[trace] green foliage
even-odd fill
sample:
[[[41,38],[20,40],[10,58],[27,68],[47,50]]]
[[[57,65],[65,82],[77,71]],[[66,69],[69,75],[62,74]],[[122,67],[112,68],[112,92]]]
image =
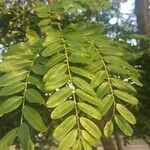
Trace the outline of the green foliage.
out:
[[[11,145],[12,144],[14,140],[17,135],[17,129],[15,129],[17,128],[13,129],[10,131],[1,139],[0,144],[0,148],[6,150],[4,149],[8,149],[9,145]]]
[[[18,137],[23,149],[25,150],[29,150],[30,138],[30,132],[28,126],[24,123],[22,123],[18,129]]]
[[[1,116],[13,111],[19,111],[20,117],[17,127],[6,134],[0,141],[0,148],[7,148],[12,143],[16,136],[24,150],[29,150],[32,144],[30,136],[31,128],[40,132],[46,132],[54,127],[53,138],[60,143],[57,149],[64,150],[68,150],[71,148],[78,150],[82,149],[89,150],[93,147],[97,147],[100,138],[101,138],[103,130],[106,137],[111,135],[116,124],[126,135],[131,136],[133,132],[129,124],[136,124],[135,118],[125,105],[137,105],[138,101],[135,97],[136,91],[131,83],[140,85],[139,77],[140,77],[139,71],[133,67],[127,62],[126,57],[131,54],[127,52],[117,43],[109,40],[103,33],[103,28],[93,23],[87,22],[82,22],[75,24],[66,25],[63,21],[58,19],[59,14],[64,17],[71,8],[71,2],[65,1],[56,1],[48,7],[42,3],[37,3],[35,8],[37,15],[40,19],[39,25],[40,31],[39,35],[33,30],[28,29],[26,35],[27,41],[12,45],[8,51],[3,53],[3,59],[0,65],[0,80],[2,83],[0,91],[0,96],[4,99],[0,104],[1,108],[0,112]],[[89,9],[92,5],[95,10],[99,6],[96,2],[90,1],[75,1],[78,10],[82,5]],[[102,119],[108,119],[105,125],[104,129],[100,129],[99,125]],[[42,112],[51,117],[51,121],[46,122]],[[130,79],[129,84],[123,79]],[[102,1],[100,5],[106,5]],[[59,5],[63,3],[65,5]]]
[[[112,121],[108,121],[105,126],[104,129],[104,134],[107,138],[108,137],[113,133],[114,127]]]

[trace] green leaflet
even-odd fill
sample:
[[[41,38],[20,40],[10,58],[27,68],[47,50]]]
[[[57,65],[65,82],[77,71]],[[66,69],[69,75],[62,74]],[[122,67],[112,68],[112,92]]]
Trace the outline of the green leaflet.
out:
[[[40,75],[44,75],[46,72],[46,67],[45,66],[38,63],[34,63],[34,64],[31,69],[35,74]]]
[[[112,72],[121,74],[128,75],[129,73],[129,71],[125,68],[118,65],[120,64],[116,65],[110,64],[112,65],[108,65],[107,68]]]
[[[136,93],[136,89],[130,84],[126,82],[116,78],[111,78],[111,81],[113,85],[114,86],[119,89],[121,90],[130,92],[130,91],[134,93]]]
[[[137,69],[132,66],[131,67],[127,69],[129,70],[131,76],[133,76],[135,78],[139,78],[140,76],[140,70]]]
[[[74,105],[74,101],[67,101],[65,102],[64,102],[59,105],[52,111],[51,116],[52,119],[57,119],[61,118],[67,114],[73,109],[75,104]]]
[[[117,65],[119,64],[121,66],[126,66],[126,67],[134,69],[132,68],[135,68],[130,65],[130,64],[119,57],[113,56],[104,56],[103,58],[107,63]]]
[[[19,138],[20,143],[23,149],[24,150],[31,150],[29,149],[30,137],[30,132],[28,126],[24,123],[22,123],[18,129],[18,134],[17,134]]]
[[[97,139],[100,139],[101,135],[102,135],[100,129],[96,126],[98,125],[94,125],[96,124],[94,123],[90,120],[86,118],[82,117],[80,118],[80,122],[83,127],[84,128],[94,137]]]
[[[49,61],[47,62],[46,67],[49,68],[50,68],[57,64],[66,58],[64,54],[59,53],[51,57]]]
[[[29,50],[29,45],[28,45],[24,42],[21,42],[11,45],[10,50],[6,52],[3,54],[6,59],[10,58],[14,57],[12,58],[17,58],[23,55],[24,56],[28,56],[26,55],[30,56],[34,54],[32,52],[30,48]]]
[[[101,104],[98,108],[98,109],[103,117],[108,111],[111,107],[114,101],[112,95],[108,95],[102,99]]]
[[[98,61],[95,61],[91,63],[86,67],[89,71],[94,72],[98,72],[101,68],[102,70],[103,64],[101,60],[96,60]]]
[[[104,80],[105,78],[106,80],[106,72],[103,70],[100,71],[96,73],[96,78],[92,80],[91,79],[91,84],[90,85],[94,88],[98,87]]]
[[[49,78],[53,78],[59,76],[57,75],[64,74],[67,70],[67,65],[63,63],[60,63],[56,65],[48,70],[48,71],[44,76],[43,81],[46,82],[47,82]]]
[[[96,96],[96,94],[94,90],[90,85],[89,83],[82,79],[78,77],[73,77],[73,83],[84,91],[92,95],[92,96]]]
[[[118,111],[129,123],[134,124],[136,123],[136,120],[132,113],[124,106],[120,104],[117,104],[116,107]]]
[[[137,105],[138,104],[138,100],[136,98],[129,94],[125,92],[118,90],[114,90],[114,94],[119,98],[124,101],[129,103],[133,105]]]
[[[45,85],[45,87],[44,85],[45,90],[49,91],[56,90],[54,89],[59,88],[66,84],[67,84],[67,83],[70,78],[69,79],[69,75],[65,74],[63,75],[59,75],[59,76],[54,79],[56,80],[52,79],[49,79]]]
[[[109,92],[110,92],[110,90],[109,83],[107,82],[105,82],[101,84],[98,88],[96,92],[96,93],[99,98],[103,98],[105,95],[106,94]]]
[[[91,57],[90,56],[89,53],[87,53],[85,48],[81,48],[80,50],[78,49],[81,45],[82,47],[84,43],[85,45],[85,41],[81,42],[83,43],[78,43],[78,41],[73,41],[75,40],[71,41],[73,40],[70,41],[70,39],[67,39],[66,41],[69,47],[68,47],[71,53],[70,57],[72,54],[72,56],[75,55],[75,57],[80,55],[80,57],[87,58]],[[91,59],[88,60],[91,62]],[[71,37],[73,36],[71,35],[70,35]],[[76,44],[76,48],[75,46]]]
[[[68,98],[69,98],[70,95],[71,97],[72,91],[73,90],[68,87],[65,87],[59,90],[59,91],[54,93],[48,100],[46,104],[47,106],[47,107],[51,108],[55,107],[63,102]]]
[[[73,146],[73,145],[76,140],[78,134],[78,130],[77,129],[73,129],[75,130],[70,131],[63,139],[60,143],[60,144],[58,149],[61,150],[69,150],[69,148]]]
[[[19,52],[17,54],[15,50],[14,54],[10,54],[6,53],[4,55],[5,60],[17,59],[16,60],[16,61],[22,59],[26,59],[28,55],[28,59],[30,60],[33,60],[34,58],[33,52],[32,54],[25,55],[27,54],[18,54]],[[24,53],[26,53],[25,51]],[[20,50],[20,49],[19,48],[19,50]],[[10,50],[9,51],[10,53]],[[7,56],[7,54],[8,54],[8,55]]]
[[[3,87],[0,91],[0,96],[6,96],[11,95],[17,93],[18,93],[24,89],[24,85],[26,85],[22,82],[17,82],[19,83],[12,84],[8,86]]]
[[[96,139],[89,134],[84,130],[81,131],[83,139],[90,145],[96,147],[97,147],[99,140],[100,139]]]
[[[74,143],[73,148],[73,150],[82,150],[82,147],[80,139],[79,139]]]
[[[83,91],[79,89],[76,89],[75,93],[81,98],[85,101],[86,101],[92,104],[97,106],[101,105],[101,100],[99,98],[95,97],[94,97]]]
[[[35,110],[29,106],[24,106],[23,111],[24,118],[29,122],[31,126],[37,130],[42,132],[46,132],[47,130],[47,128],[44,123],[39,113]]]
[[[25,93],[25,96],[26,100],[27,100],[32,103],[36,103],[45,105],[45,100],[44,99],[38,91],[32,88],[28,89],[27,90]]]
[[[111,136],[113,132],[114,128],[113,123],[111,120],[109,121],[105,124],[104,131],[104,135],[107,137]]]
[[[72,116],[74,115],[70,116],[67,118],[58,126],[57,127],[54,131],[53,136],[55,139],[60,140],[71,130],[73,130],[71,129],[75,126],[76,122],[76,116]]]
[[[20,96],[15,96],[13,97],[12,97],[7,100],[6,100],[0,104],[0,109],[1,107],[0,112],[0,116],[1,116],[14,110],[19,107],[22,102],[22,97]]]
[[[45,18],[49,17],[48,11],[47,13],[45,10],[41,10],[37,13],[40,18]]]
[[[14,140],[17,135],[17,128],[10,130],[0,141],[0,149],[2,150],[6,150],[4,149],[8,150],[10,145],[12,144]]]
[[[76,67],[70,67],[71,71],[74,72],[74,73],[82,76],[90,79],[95,79],[96,78],[95,75],[90,72],[89,71],[82,68]]]
[[[6,72],[13,71],[25,68],[30,66],[32,62],[32,61],[25,59],[7,59],[9,60],[6,59],[4,60],[0,63],[0,72]]]
[[[78,102],[78,108],[85,113],[94,118],[98,120],[102,119],[101,118],[101,115],[96,108],[95,108],[90,105],[80,102],[79,104]]]
[[[129,124],[124,118],[119,115],[116,115],[115,118],[116,123],[121,130],[128,136],[132,136],[133,132],[133,130]]]
[[[126,51],[123,51],[123,50],[119,48],[115,49],[117,48],[113,46],[109,46],[105,45],[107,46],[101,46],[100,53],[107,55],[109,55],[113,56],[111,55],[116,56],[120,56],[118,57],[123,56],[124,56]]]
[[[82,56],[79,54],[73,54],[69,56],[69,62],[83,64],[88,64],[92,63],[92,61],[84,56]]]
[[[26,31],[26,36],[28,40],[28,42],[26,43],[30,44],[30,45],[33,49],[32,48],[33,52],[35,52],[38,50],[36,49],[43,48],[42,45],[42,41],[38,34],[35,32],[37,31],[31,30],[30,29]]]
[[[39,22],[38,25],[38,26],[42,27],[48,25],[49,25],[50,21],[49,17],[48,19],[44,19]]]
[[[54,42],[56,43],[49,44],[46,49],[44,49],[43,53],[42,51],[42,56],[45,57],[52,56],[52,55],[57,53],[62,50],[63,50],[63,45],[60,44],[60,43]]]
[[[48,30],[50,33],[45,39],[43,43],[43,46],[47,47],[49,44],[59,41],[61,34],[62,33],[58,30],[54,30],[50,28],[48,28]]]
[[[30,75],[28,79],[28,82],[33,85],[34,85],[39,89],[43,91],[43,86],[42,79],[37,76]]]
[[[48,78],[47,83],[45,84],[51,83],[52,84],[56,84],[54,83],[60,82],[65,79],[67,78],[69,81],[69,75],[67,74],[59,74],[55,77],[52,77],[52,76]]]
[[[37,15],[41,18],[45,18],[50,17],[49,10],[47,6],[45,5],[42,4],[44,3],[36,3],[37,7],[36,5],[35,10],[37,11]]]
[[[26,70],[17,70],[19,71],[15,71],[9,72],[5,74],[0,77],[0,87],[5,86],[9,86],[7,85],[13,84],[17,82],[21,81],[25,79],[28,73]]]
[[[142,87],[143,85],[143,83],[142,83],[136,78],[132,76],[130,78],[132,79],[133,83],[137,85]]]
[[[84,149],[85,150],[92,150],[92,148],[86,141],[82,139],[82,145]]]

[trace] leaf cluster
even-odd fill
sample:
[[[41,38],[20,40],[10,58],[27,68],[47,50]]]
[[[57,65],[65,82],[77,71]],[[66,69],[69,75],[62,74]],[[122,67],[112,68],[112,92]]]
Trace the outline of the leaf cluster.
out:
[[[0,103],[0,116],[3,116],[13,111],[19,111],[20,115],[18,126],[7,133],[0,141],[0,149],[8,149],[9,145],[13,142],[16,137],[24,150],[29,150],[33,148],[33,144],[30,135],[30,128],[42,132],[46,132],[54,128],[52,135],[55,140],[59,141],[58,149],[63,150],[68,150],[71,148],[74,150],[90,150],[94,147],[98,147],[99,139],[103,136],[109,137],[113,134],[114,128],[118,126],[123,133],[129,136],[133,135],[133,130],[131,126],[135,124],[136,120],[134,116],[128,108],[137,105],[139,100],[135,97],[136,91],[133,85],[143,86],[139,80],[140,74],[138,70],[128,63],[127,58],[130,54],[116,42],[109,40],[103,33],[103,28],[89,22],[75,24],[71,24],[66,26],[57,21],[53,20],[53,8],[59,10],[59,0],[57,7],[52,7],[55,3],[49,6],[39,4],[36,8],[37,14],[41,19],[38,25],[44,36],[42,39],[34,30],[27,30],[26,36],[28,40],[25,42],[20,42],[11,46],[9,50],[3,54],[3,59],[0,65],[0,79],[1,83],[0,88],[0,95],[2,100]],[[47,123],[38,108],[42,111],[46,111],[52,120]],[[100,121],[106,120],[103,128],[100,127]],[[84,2],[88,4],[89,0]],[[52,124],[54,120],[55,125]]]

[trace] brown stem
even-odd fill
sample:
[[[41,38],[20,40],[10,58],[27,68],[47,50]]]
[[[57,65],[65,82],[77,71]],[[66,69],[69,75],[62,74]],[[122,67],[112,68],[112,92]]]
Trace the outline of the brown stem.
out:
[[[116,150],[116,148],[112,138],[111,137],[107,138],[103,136],[101,139],[104,149],[105,150]]]
[[[117,132],[114,134],[116,143],[118,150],[123,150],[123,149],[120,138]]]

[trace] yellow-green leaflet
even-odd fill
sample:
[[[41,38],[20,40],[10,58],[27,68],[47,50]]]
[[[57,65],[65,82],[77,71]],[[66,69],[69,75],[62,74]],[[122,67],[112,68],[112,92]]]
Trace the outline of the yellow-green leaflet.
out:
[[[28,71],[24,70],[17,70],[19,71],[14,71],[6,73],[2,76],[0,78],[0,87],[5,86],[7,86],[11,84],[14,84],[25,79],[27,75]]]
[[[96,108],[92,107],[92,106],[85,103],[80,102],[79,104],[78,102],[78,108],[85,113],[94,118],[98,120],[102,119],[101,118],[101,115]]]
[[[97,139],[93,137],[84,130],[82,130],[82,133],[81,131],[83,139],[90,145],[96,147],[98,144],[99,139]]]
[[[76,116],[72,116],[74,115],[70,116],[67,118],[58,126],[57,127],[54,131],[53,135],[55,139],[60,140],[75,126],[76,122]]]
[[[120,104],[117,104],[116,107],[118,111],[129,123],[134,124],[136,123],[136,120],[132,113],[124,106]]]
[[[96,78],[95,75],[88,71],[84,69],[77,67],[71,67],[71,69],[70,67],[71,71],[79,75],[83,76],[87,78],[92,79]]]
[[[98,97],[89,95],[89,94],[79,89],[76,89],[75,92],[77,95],[85,101],[86,101],[92,104],[97,106],[101,105],[101,101]]]
[[[63,139],[60,143],[60,144],[58,149],[61,150],[69,150],[69,148],[73,146],[74,142],[75,142],[77,137],[78,131],[79,130],[75,129],[71,131],[63,138]]]
[[[85,150],[92,150],[92,148],[86,141],[82,139],[82,145],[84,149]]]
[[[105,82],[101,84],[98,88],[96,92],[98,97],[101,98],[103,98],[105,95],[106,94],[110,92],[109,83],[107,82]]]
[[[109,121],[105,124],[104,131],[104,135],[107,137],[111,136],[113,132],[114,128],[113,123],[111,120]]]
[[[75,104],[74,105],[74,101],[67,101],[65,102],[64,102],[59,105],[52,111],[51,116],[52,119],[57,119],[61,118],[67,114],[73,109]]]
[[[55,107],[65,101],[72,93],[72,89],[69,88],[69,87],[65,87],[61,89],[57,92],[56,92],[51,96],[50,97],[47,102],[47,104],[46,102],[47,107],[51,108]]]
[[[96,94],[93,88],[92,89],[92,85],[91,87],[90,84],[84,80],[78,77],[73,77],[73,80],[74,84],[84,91],[88,93],[93,96],[96,96]]]
[[[115,121],[116,123],[120,129],[121,130],[128,136],[132,136],[133,132],[133,130],[129,124],[122,116],[118,115],[115,116]]]
[[[112,95],[108,95],[106,96],[102,99],[101,104],[98,108],[98,109],[103,117],[103,115],[104,115],[108,112],[112,105],[114,101],[113,96]]]
[[[50,91],[52,91],[65,85],[65,83],[66,85],[69,79],[69,76],[66,74],[59,76],[54,79],[56,80],[52,79],[51,80],[51,81],[46,82],[45,87],[44,85],[45,90]]]
[[[81,142],[79,138],[74,144],[73,146],[73,150],[81,150],[82,148]]]
[[[102,135],[100,130],[95,123],[94,123],[90,120],[84,117],[81,117],[80,120],[80,122],[83,127],[83,129],[84,127],[86,131],[87,129],[87,133],[88,132],[94,137],[98,139],[102,136],[100,135]]]
[[[49,78],[53,78],[58,76],[60,74],[64,74],[67,70],[67,65],[63,63],[60,63],[54,66],[55,67],[50,68],[44,76],[43,81],[46,82],[47,82]]]
[[[131,95],[126,92],[125,92],[118,90],[114,90],[114,94],[119,98],[124,101],[129,103],[133,105],[137,105],[138,103],[138,101],[135,97]]]

